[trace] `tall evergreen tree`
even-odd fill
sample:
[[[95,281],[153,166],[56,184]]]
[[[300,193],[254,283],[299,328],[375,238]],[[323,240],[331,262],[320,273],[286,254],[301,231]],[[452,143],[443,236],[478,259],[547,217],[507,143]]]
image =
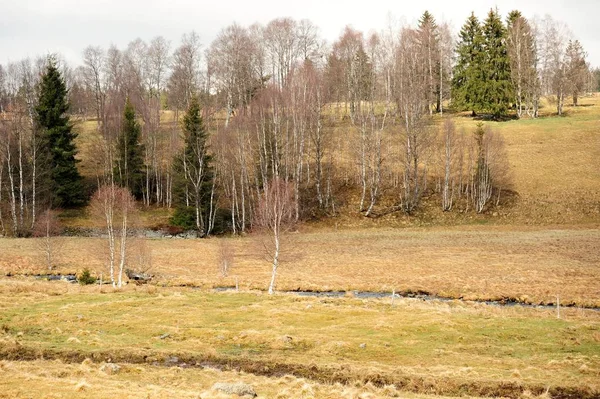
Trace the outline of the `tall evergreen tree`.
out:
[[[455,108],[462,110],[471,110],[473,115],[482,110],[482,105],[484,93],[483,78],[483,71],[485,60],[484,47],[484,41],[481,26],[473,12],[463,26],[459,34],[460,41],[457,46],[457,53],[458,59],[453,71],[452,88],[452,101]]]
[[[183,119],[183,130],[185,137],[185,149],[174,159],[174,195],[176,209],[172,222],[185,228],[194,228],[203,236],[210,235],[216,210],[214,170],[212,164],[212,157],[208,152],[207,138],[208,134],[203,123],[197,98],[195,96],[190,99],[190,104]]]
[[[69,207],[81,205],[85,200],[85,195],[82,179],[76,166],[78,161],[75,157],[77,150],[74,140],[78,135],[72,131],[73,126],[70,122],[67,113],[69,109],[68,94],[67,88],[54,59],[50,58],[40,83],[38,104],[35,109],[36,119],[40,141],[48,158],[47,167],[52,196],[52,206],[57,207]]]
[[[484,46],[485,58],[483,70],[483,85],[484,89],[483,93],[481,107],[492,114],[496,118],[505,116],[509,108],[512,96],[511,72],[506,41],[506,29],[497,12],[491,9],[482,27],[484,39]]]
[[[143,195],[144,179],[144,147],[140,142],[141,128],[135,117],[135,108],[127,98],[124,110],[124,117],[121,134],[119,135],[117,143],[117,157],[114,172],[115,183],[128,188],[137,199],[141,199]]]

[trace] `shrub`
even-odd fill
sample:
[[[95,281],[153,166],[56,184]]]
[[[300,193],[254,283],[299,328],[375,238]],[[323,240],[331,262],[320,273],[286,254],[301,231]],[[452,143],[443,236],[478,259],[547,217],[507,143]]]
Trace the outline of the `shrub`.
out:
[[[82,271],[82,272],[78,277],[78,281],[80,285],[88,285],[96,283],[96,278],[91,275],[90,270],[87,268]]]
[[[192,207],[177,207],[170,221],[172,225],[180,227],[186,230],[191,230],[196,228],[195,221],[195,209]]]

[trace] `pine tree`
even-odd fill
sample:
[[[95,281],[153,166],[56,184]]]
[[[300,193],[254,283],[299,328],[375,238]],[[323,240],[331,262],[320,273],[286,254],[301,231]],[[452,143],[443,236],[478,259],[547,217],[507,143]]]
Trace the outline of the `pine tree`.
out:
[[[499,118],[506,115],[509,108],[512,96],[511,72],[506,41],[506,30],[497,12],[491,9],[482,27],[484,39],[484,48],[485,55],[483,81],[483,95],[481,99],[481,108],[491,113],[494,118]]]
[[[115,182],[120,185],[129,189],[136,199],[141,199],[143,195],[144,177],[144,147],[140,142],[141,128],[135,118],[135,109],[127,98],[124,110],[124,118],[122,127],[122,131],[118,138],[117,145],[117,158],[114,173]]]
[[[172,222],[184,228],[194,228],[203,236],[209,235],[212,229],[212,223],[216,209],[214,205],[216,201],[214,194],[214,172],[212,164],[212,157],[208,152],[207,140],[209,135],[204,126],[200,111],[200,107],[196,97],[192,97],[190,104],[183,119],[183,129],[185,137],[185,149],[174,159],[174,193],[176,210]]]
[[[39,137],[43,150],[47,155],[47,164],[52,206],[57,207],[71,207],[81,205],[85,202],[85,195],[82,178],[77,169],[75,156],[78,152],[74,141],[77,136],[72,130],[73,126],[70,122],[67,113],[69,109],[68,94],[67,88],[54,59],[50,58],[46,70],[41,79],[39,91],[39,100],[35,110]]]
[[[460,39],[457,49],[458,59],[453,71],[452,88],[452,100],[454,107],[460,110],[471,110],[474,114],[482,110],[482,105],[484,95],[483,78],[483,71],[485,60],[485,55],[483,51],[483,36],[481,27],[478,20],[473,13],[472,13],[463,26],[459,34]]]

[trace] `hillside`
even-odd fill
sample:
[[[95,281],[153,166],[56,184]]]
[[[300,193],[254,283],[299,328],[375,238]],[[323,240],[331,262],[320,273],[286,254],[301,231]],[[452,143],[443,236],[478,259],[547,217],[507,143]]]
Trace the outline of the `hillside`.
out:
[[[513,184],[510,196],[505,205],[479,216],[472,212],[465,214],[459,211],[441,212],[439,195],[427,196],[413,217],[409,217],[401,212],[393,212],[382,217],[365,219],[357,212],[359,188],[352,184],[341,193],[342,199],[337,217],[311,221],[315,225],[355,227],[359,225],[377,226],[492,224],[545,225],[600,224],[600,93],[581,98],[579,107],[568,106],[564,116],[556,116],[554,106],[545,99],[540,110],[540,119],[526,118],[501,122],[485,121],[484,124],[499,132],[505,141]],[[95,121],[77,122],[80,167],[82,174],[94,183],[98,167],[99,140]],[[347,120],[337,118],[332,127],[332,140],[340,150],[335,153],[336,160],[341,166],[340,175],[355,176],[355,156],[347,136],[352,129]],[[170,211],[163,208],[147,208],[142,211],[143,226],[150,228],[168,223]],[[467,135],[474,131],[478,121],[465,114],[448,113],[442,118],[453,118],[458,130],[463,130]],[[92,223],[85,210],[66,213],[64,221],[67,226],[90,227]],[[392,204],[398,197],[398,188],[388,187],[379,202],[383,204]],[[397,156],[393,139],[399,127],[387,130],[390,158]],[[163,111],[162,121],[164,129],[173,130],[173,114],[169,111]],[[217,118],[211,126],[213,134],[221,129],[224,121]],[[442,117],[436,116],[433,122],[441,126]],[[430,188],[436,184],[430,182]]]

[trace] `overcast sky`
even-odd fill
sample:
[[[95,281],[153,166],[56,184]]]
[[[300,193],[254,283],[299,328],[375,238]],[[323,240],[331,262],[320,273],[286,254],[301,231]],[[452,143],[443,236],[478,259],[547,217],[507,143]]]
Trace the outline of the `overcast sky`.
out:
[[[576,38],[582,42],[592,66],[600,66],[600,30],[598,17],[600,13],[600,0],[484,0],[460,1],[438,0],[421,1],[375,0],[360,1],[320,0],[230,0],[226,1],[184,0],[0,0],[0,63],[56,52],[60,53],[72,64],[79,64],[82,50],[89,45],[107,46],[114,44],[121,48],[138,37],[147,41],[160,34],[171,41],[172,48],[177,46],[183,33],[195,30],[206,48],[222,28],[234,22],[247,26],[255,22],[264,24],[277,17],[307,18],[318,26],[323,37],[331,44],[347,24],[365,32],[382,30],[387,26],[390,16],[414,25],[426,7],[440,21],[450,21],[457,32],[472,10],[482,20],[491,7],[498,7],[504,19],[509,10],[518,9],[527,17],[548,14],[568,25]]]

